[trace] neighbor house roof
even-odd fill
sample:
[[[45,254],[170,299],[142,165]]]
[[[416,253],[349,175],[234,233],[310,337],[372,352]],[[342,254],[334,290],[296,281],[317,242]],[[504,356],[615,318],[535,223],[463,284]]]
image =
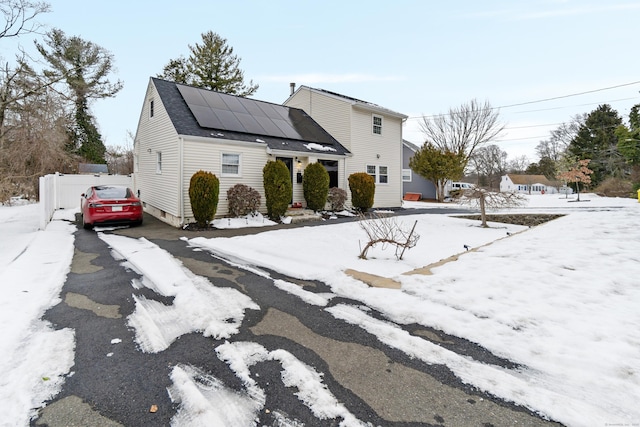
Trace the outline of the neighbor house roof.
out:
[[[152,81],[178,134],[184,136],[223,139],[264,144],[272,150],[293,151],[298,153],[325,154],[343,156],[351,153],[301,109],[266,102],[176,83],[152,77]]]
[[[511,180],[515,184],[522,185],[541,184],[549,186],[554,185],[543,175],[516,174],[507,174]]]
[[[417,152],[420,148],[416,145],[404,139],[403,140],[403,144],[408,147],[408,148],[414,152]]]

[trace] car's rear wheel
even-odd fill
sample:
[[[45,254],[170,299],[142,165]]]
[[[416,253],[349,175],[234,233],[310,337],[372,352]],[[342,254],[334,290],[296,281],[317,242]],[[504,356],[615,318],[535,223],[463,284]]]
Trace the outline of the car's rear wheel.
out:
[[[87,230],[89,230],[93,228],[93,224],[85,222],[85,218],[83,214],[82,216],[83,228]]]

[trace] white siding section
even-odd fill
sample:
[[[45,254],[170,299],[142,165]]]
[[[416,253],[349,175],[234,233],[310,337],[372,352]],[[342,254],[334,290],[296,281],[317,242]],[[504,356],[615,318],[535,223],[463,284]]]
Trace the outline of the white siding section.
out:
[[[383,115],[382,135],[374,134],[372,127],[372,119],[373,115],[370,111],[353,108],[352,115],[352,152],[354,156],[346,160],[347,166],[347,175],[358,172],[366,172],[366,165],[386,166],[388,171],[388,183],[382,183],[376,182],[376,187],[374,201],[374,207],[394,207],[401,206],[402,190],[402,124],[401,119]]]
[[[340,165],[340,173],[339,178],[340,186],[350,194],[348,186],[348,176],[357,172],[366,172],[366,165],[384,166],[388,167],[388,184],[376,183],[376,190],[374,200],[374,207],[394,207],[401,206],[402,200],[402,119],[393,115],[388,115],[378,109],[374,112],[351,101],[334,95],[324,93],[302,86],[285,102],[286,106],[300,108],[306,112],[328,132],[352,153],[352,157],[347,157]],[[381,135],[374,134],[372,124],[374,114],[383,118]]]
[[[150,80],[141,114],[136,135],[134,148],[136,157],[137,169],[135,180],[135,190],[140,190],[140,197],[146,208],[176,217],[180,217],[179,194],[179,165],[180,155],[179,151],[180,143],[177,133],[151,81]],[[156,171],[157,157],[157,152],[162,152],[162,173],[158,175]],[[154,100],[154,116],[150,117],[150,100]]]
[[[184,212],[185,222],[193,222],[193,215],[191,209],[188,191],[191,177],[200,170],[208,171],[216,175],[220,182],[219,201],[215,217],[223,217],[228,215],[227,190],[239,182],[255,189],[261,194],[261,211],[266,213],[266,205],[263,184],[263,175],[262,171],[268,159],[265,147],[245,144],[240,144],[230,141],[213,139],[209,141],[184,139],[183,159],[184,163],[183,178]],[[235,154],[240,154],[240,177],[222,177],[221,164],[222,153]]]
[[[329,97],[303,87],[290,98],[286,101],[284,105],[301,109],[309,115],[340,143],[349,150],[351,151],[351,123],[350,119],[351,109],[351,104],[336,98]]]

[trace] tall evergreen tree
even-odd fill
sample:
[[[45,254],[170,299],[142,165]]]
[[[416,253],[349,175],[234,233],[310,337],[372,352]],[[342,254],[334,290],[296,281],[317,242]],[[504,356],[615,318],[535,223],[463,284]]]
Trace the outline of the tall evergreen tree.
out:
[[[239,67],[241,59],[233,53],[233,48],[228,45],[226,40],[216,33],[210,31],[202,34],[202,44],[189,45],[190,54],[188,58],[181,57],[170,60],[158,77],[181,83],[229,94],[241,96],[250,96],[255,93],[259,86],[250,81],[247,85],[244,80],[244,73]]]
[[[68,37],[60,29],[54,29],[47,33],[45,41],[46,46],[36,42],[37,49],[49,64],[52,69],[45,71],[48,76],[60,76],[65,81],[69,98],[73,101],[75,122],[73,127],[70,131],[74,151],[83,156],[86,160],[96,163],[105,163],[105,147],[100,134],[95,123],[95,119],[90,113],[89,106],[90,100],[114,97],[122,88],[122,81],[111,83],[107,77],[114,71],[114,63],[112,54],[100,46],[76,36]]]
[[[618,176],[624,168],[624,161],[617,148],[618,139],[615,133],[616,128],[622,124],[622,120],[616,111],[607,104],[603,104],[589,114],[584,123],[579,129],[577,134],[572,140],[567,150],[570,155],[578,159],[591,159],[590,167],[593,172],[591,183],[596,186],[609,176]]]

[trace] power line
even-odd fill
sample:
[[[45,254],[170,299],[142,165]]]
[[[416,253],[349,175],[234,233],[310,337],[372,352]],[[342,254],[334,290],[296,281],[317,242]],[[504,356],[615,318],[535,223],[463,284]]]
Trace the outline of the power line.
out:
[[[537,103],[550,101],[560,99],[588,94],[617,88],[638,84],[640,83],[640,81],[633,82],[612,86],[593,90],[587,91],[571,94],[532,101],[502,106],[497,108],[506,108]]]
[[[504,108],[509,108],[517,106],[527,105],[572,97],[619,88],[633,85],[640,84],[640,81],[633,81],[635,82],[626,83],[618,85],[596,89],[582,92],[559,96],[537,100],[489,108],[488,111]],[[516,112],[513,113],[516,114],[531,112],[544,111],[572,107],[570,106],[564,106],[562,107],[552,107],[547,109],[531,110]],[[421,116],[409,117],[406,119],[413,119],[432,118],[434,117],[452,115],[449,113],[443,113],[441,114],[436,114],[428,116]],[[637,97],[635,97],[606,101],[604,102],[614,102],[633,99]],[[591,104],[573,105],[574,106],[579,106],[599,104],[601,103],[589,103]]]

